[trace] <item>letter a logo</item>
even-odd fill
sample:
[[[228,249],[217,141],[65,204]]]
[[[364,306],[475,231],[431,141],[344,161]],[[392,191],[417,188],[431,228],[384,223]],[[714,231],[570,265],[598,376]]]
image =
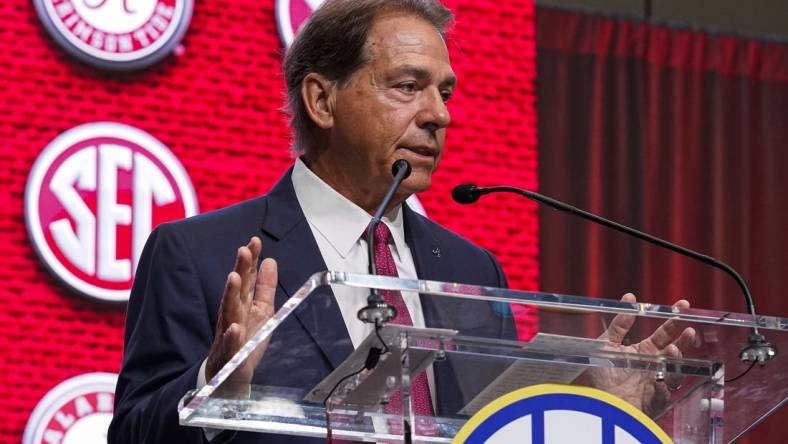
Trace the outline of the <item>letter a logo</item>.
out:
[[[325,0],[276,0],[275,10],[277,26],[279,31],[280,38],[284,47],[287,48],[292,44],[294,37],[298,32],[303,23],[307,20],[314,10],[318,8]]]

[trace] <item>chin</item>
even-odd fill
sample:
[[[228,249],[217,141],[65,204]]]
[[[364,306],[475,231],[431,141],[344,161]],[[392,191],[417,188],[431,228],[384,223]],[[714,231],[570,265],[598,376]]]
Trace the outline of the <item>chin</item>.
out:
[[[419,171],[414,171],[401,185],[399,189],[406,192],[408,196],[417,193],[425,191],[431,186],[431,174],[427,174]]]

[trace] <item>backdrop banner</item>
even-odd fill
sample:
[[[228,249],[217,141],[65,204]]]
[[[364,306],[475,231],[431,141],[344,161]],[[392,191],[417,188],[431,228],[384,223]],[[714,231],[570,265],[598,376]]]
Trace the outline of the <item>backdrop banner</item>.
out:
[[[788,125],[784,124],[788,108],[788,45],[712,34],[539,7],[537,21],[540,182],[542,192],[572,204],[718,258],[736,268],[750,284],[759,313],[782,316],[788,315],[788,300],[782,296],[788,285],[784,259],[788,241],[784,226],[788,216],[788,174]],[[546,209],[540,212],[542,290],[613,298],[631,290],[642,300],[665,304],[684,297],[699,307],[744,312],[744,299],[734,280],[714,268],[565,214]],[[788,409],[784,408],[742,442],[774,442],[788,420]],[[730,368],[727,374],[736,375],[740,369]],[[757,368],[749,377],[758,378]]]

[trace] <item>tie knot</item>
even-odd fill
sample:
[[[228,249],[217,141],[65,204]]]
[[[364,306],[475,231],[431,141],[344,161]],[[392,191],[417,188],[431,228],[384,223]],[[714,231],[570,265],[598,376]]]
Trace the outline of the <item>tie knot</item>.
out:
[[[375,228],[374,236],[374,240],[376,245],[387,245],[390,239],[390,231],[386,224],[380,222]],[[367,242],[367,229],[366,228],[361,237]]]

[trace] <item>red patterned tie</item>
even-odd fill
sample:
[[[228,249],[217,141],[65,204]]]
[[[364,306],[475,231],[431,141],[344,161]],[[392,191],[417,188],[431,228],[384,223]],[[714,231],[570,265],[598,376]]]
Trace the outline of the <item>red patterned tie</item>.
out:
[[[374,235],[375,239],[375,263],[378,275],[399,277],[395,262],[389,246],[390,232],[387,226],[381,222],[376,227]],[[434,415],[426,373],[422,372],[411,383],[411,397],[414,413],[418,416],[430,416]],[[400,291],[380,290],[384,297],[385,301],[397,310],[397,316],[390,322],[394,324],[413,326],[411,317]],[[400,389],[391,396],[388,406],[384,409],[386,413],[397,414],[401,413],[402,394]],[[366,230],[362,238],[366,239]]]

